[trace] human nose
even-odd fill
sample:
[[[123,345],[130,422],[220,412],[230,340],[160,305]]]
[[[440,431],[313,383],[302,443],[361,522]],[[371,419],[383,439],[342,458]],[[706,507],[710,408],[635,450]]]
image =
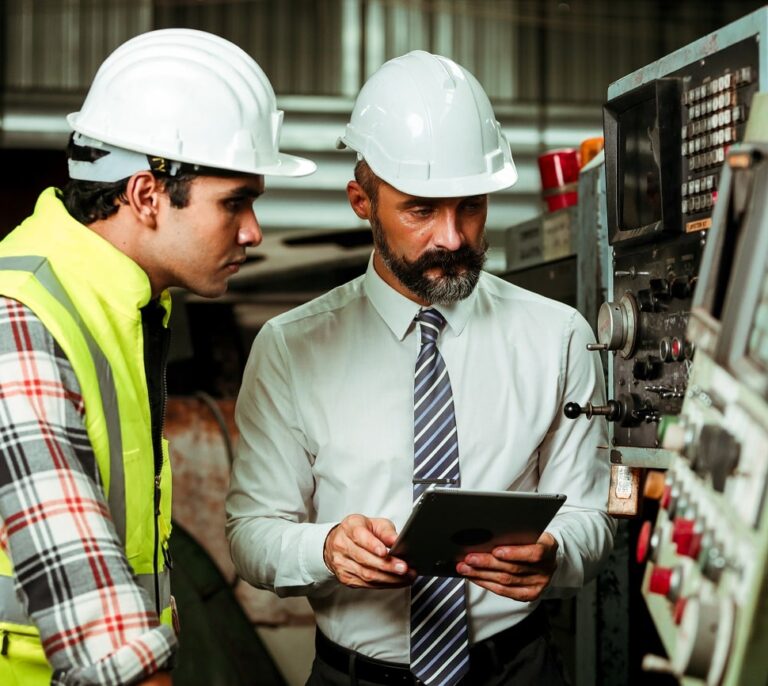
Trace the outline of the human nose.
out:
[[[238,230],[238,245],[255,247],[261,243],[263,236],[255,211],[252,208],[248,213],[247,217]]]
[[[452,251],[457,250],[463,243],[463,238],[459,218],[455,211],[447,210],[440,217],[433,235],[433,241],[436,247]]]

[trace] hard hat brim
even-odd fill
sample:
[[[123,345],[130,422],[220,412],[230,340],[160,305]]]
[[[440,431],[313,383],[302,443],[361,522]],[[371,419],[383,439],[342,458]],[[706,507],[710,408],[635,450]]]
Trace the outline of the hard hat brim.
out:
[[[169,160],[216,169],[221,169],[228,172],[240,172],[247,174],[294,177],[305,176],[314,172],[317,168],[314,162],[306,158],[278,152],[274,158],[263,164],[240,164],[235,162],[222,164],[222,158],[210,160],[195,156],[188,156],[149,145],[138,144],[134,141],[122,140],[116,136],[104,136],[103,132],[92,131],[78,123],[80,112],[69,113],[66,119],[70,127],[76,132],[111,145],[145,155],[165,157]]]
[[[417,197],[432,198],[466,197],[494,193],[511,187],[518,181],[518,175],[514,164],[509,164],[494,174],[481,174],[473,176],[445,179],[440,178],[421,180],[423,179],[406,179],[384,180],[390,185],[401,192]],[[377,171],[371,167],[375,174]]]
[[[254,167],[254,170],[246,173],[260,174],[272,176],[283,176],[296,177],[305,176],[314,173],[317,168],[316,163],[308,159],[284,153],[277,153],[277,164]]]
[[[365,160],[373,172],[384,182],[401,192],[418,197],[436,198],[441,197],[465,197],[492,193],[512,187],[518,181],[518,173],[514,163],[510,158],[499,171],[492,173],[484,173],[470,176],[455,178],[435,178],[429,179],[387,178],[391,176],[377,169],[376,163]],[[344,137],[339,137],[336,142],[336,149],[341,150],[349,149],[359,153]]]

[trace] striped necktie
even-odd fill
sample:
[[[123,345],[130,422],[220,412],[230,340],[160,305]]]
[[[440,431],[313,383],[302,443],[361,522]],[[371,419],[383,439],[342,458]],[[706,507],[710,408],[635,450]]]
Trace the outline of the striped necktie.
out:
[[[437,348],[436,340],[446,322],[440,313],[433,309],[421,310],[416,319],[421,329],[421,347],[416,364],[414,391],[414,498],[418,497],[430,483],[460,486],[458,440],[450,381],[445,363]],[[411,630],[410,639],[411,671],[420,681],[429,686],[451,686],[458,683],[469,667],[468,638],[466,616],[465,583],[463,578],[441,577],[417,577],[411,588]]]

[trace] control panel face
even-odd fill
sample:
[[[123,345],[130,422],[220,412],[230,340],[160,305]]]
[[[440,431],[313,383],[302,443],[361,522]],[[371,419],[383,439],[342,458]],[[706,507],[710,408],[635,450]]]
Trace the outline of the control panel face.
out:
[[[729,519],[738,518],[740,526],[756,528],[764,512],[766,491],[768,487],[768,414],[762,413],[767,423],[764,427],[755,415],[756,404],[750,393],[729,374],[703,355],[701,361],[693,366],[683,414],[678,425],[668,430],[681,437],[678,450],[688,470],[697,478],[701,489],[710,493],[729,510]]]
[[[651,656],[643,663],[647,669],[670,672],[692,684],[712,686],[763,683],[768,672],[768,634],[764,624],[768,587],[768,398],[757,389],[764,389],[768,371],[763,358],[768,315],[766,294],[768,203],[761,202],[768,190],[768,145],[745,145],[729,154],[721,202],[728,202],[728,213],[719,213],[703,261],[728,268],[701,270],[701,292],[713,291],[712,284],[723,273],[729,275],[723,312],[710,306],[710,311],[694,309],[694,325],[707,314],[718,345],[699,348],[690,369],[683,404],[678,417],[663,424],[662,447],[673,455],[665,480],[656,522],[645,521],[635,556],[639,564],[647,564],[642,590],[669,657]],[[729,363],[736,358],[726,352],[729,347],[743,351],[750,362],[750,378]],[[738,241],[743,249],[724,251],[723,246]],[[744,336],[735,338],[729,329],[740,330],[744,327]],[[744,212],[734,211],[734,202],[744,207]]]
[[[708,684],[737,683],[727,675],[745,675],[766,669],[766,656],[742,654],[738,665],[732,657],[740,645],[751,641],[755,598],[764,592],[765,576],[766,492],[768,488],[768,407],[704,354],[695,363],[680,422],[667,429],[663,446],[680,454],[666,473],[664,490],[656,523],[644,522],[645,534],[638,543],[637,561],[647,563],[643,591],[670,658],[664,670]],[[647,667],[656,668],[651,659]]]
[[[659,498],[658,515],[643,522],[634,559],[645,568],[642,592],[666,654],[644,656],[643,669],[674,675],[685,686],[732,686],[765,683],[768,668],[768,410],[768,144],[743,142],[750,114],[761,112],[767,95],[758,92],[768,44],[768,7],[620,80],[604,110],[606,129],[606,179],[609,235],[613,261],[612,289],[598,317],[598,344],[589,348],[608,351],[612,382],[606,407],[566,405],[565,416],[604,415],[610,420],[612,470],[647,471],[642,489],[652,515],[651,499]]]
[[[752,98],[758,87],[758,44],[755,38],[750,38],[733,45],[671,75],[683,79],[682,101],[681,154],[682,163],[681,208],[683,227],[687,233],[710,228],[712,210],[717,199],[719,174],[730,146],[742,140]]]
[[[618,298],[621,311],[617,313],[604,306],[600,323],[606,322],[614,333],[613,388],[614,398],[622,404],[624,414],[614,425],[615,445],[657,447],[658,420],[665,415],[677,415],[681,409],[695,346],[685,338],[691,295],[695,286],[703,245],[702,237],[695,235],[686,240],[639,247],[634,251],[615,256],[614,299]],[[604,341],[607,337],[601,326],[598,334]]]
[[[613,285],[611,299],[602,305],[598,319],[598,348],[611,351],[612,399],[606,408],[588,408],[592,414],[605,414],[612,423],[612,447],[658,449],[658,423],[663,416],[680,414],[696,343],[686,338],[691,306],[720,184],[721,171],[731,146],[743,138],[753,96],[758,87],[759,42],[754,36],[732,44],[715,53],[612,99],[606,105],[607,136],[606,151],[617,156],[612,162],[607,159],[609,223],[613,255]],[[768,322],[768,303],[755,315]],[[753,349],[768,349],[756,333]],[[671,154],[669,140],[680,141]]]

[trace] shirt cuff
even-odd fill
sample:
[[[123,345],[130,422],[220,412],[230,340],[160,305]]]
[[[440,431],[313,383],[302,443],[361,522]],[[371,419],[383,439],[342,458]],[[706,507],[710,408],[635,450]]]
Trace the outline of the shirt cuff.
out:
[[[309,583],[322,583],[334,579],[335,575],[331,572],[325,563],[323,555],[325,542],[329,532],[339,523],[336,522],[308,525],[302,534],[299,550],[299,563],[302,575]]]
[[[84,684],[100,684],[104,686],[115,686],[140,681],[159,671],[173,668],[173,658],[177,645],[177,639],[170,626],[161,625],[134,638],[106,657],[93,664],[64,671],[56,670],[56,659],[53,660],[54,672],[51,682],[52,686],[65,686],[73,683]]]
[[[555,528],[551,529],[546,529],[545,532],[550,534],[554,538],[557,543],[556,558],[556,569],[552,576],[550,583],[550,587],[560,586],[569,584],[563,582],[567,579],[567,562],[565,552],[565,547],[562,532]]]

